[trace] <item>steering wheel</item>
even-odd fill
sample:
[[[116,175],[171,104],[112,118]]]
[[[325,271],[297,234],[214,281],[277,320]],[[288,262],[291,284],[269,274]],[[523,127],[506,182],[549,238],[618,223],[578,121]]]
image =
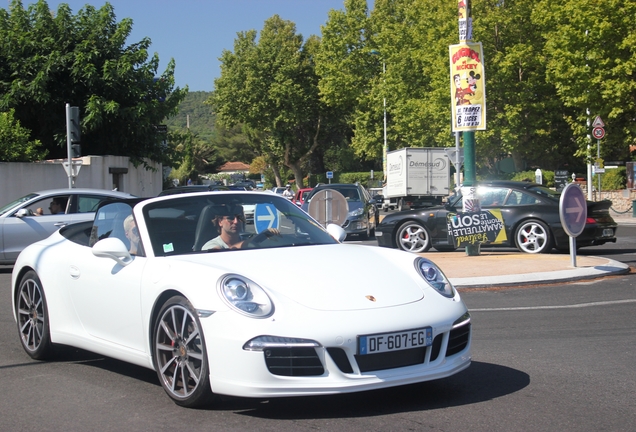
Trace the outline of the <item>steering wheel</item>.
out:
[[[281,236],[280,231],[276,229],[269,228],[254,236],[248,239],[244,240],[241,246],[241,249],[248,249],[258,247],[264,240],[271,239],[276,236]]]

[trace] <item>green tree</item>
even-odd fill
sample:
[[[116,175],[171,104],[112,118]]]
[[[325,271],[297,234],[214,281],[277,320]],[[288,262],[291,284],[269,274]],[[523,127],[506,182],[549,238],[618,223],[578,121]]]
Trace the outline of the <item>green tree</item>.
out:
[[[450,102],[448,72],[448,46],[456,40],[456,6],[442,0],[377,0],[373,11],[369,13],[365,0],[345,0],[345,11],[332,11],[324,28],[317,69],[321,77],[319,85],[325,102],[342,110],[355,134],[351,142],[355,154],[366,159],[381,160],[384,128],[383,121],[385,99],[387,116],[387,142],[390,150],[414,146],[443,146],[451,144],[450,127]]]
[[[277,177],[276,182],[281,185],[280,168],[286,165],[293,173],[298,185],[303,186],[304,167],[313,151],[319,146],[323,125],[327,115],[325,106],[320,101],[314,63],[314,56],[320,41],[315,37],[310,37],[303,43],[303,36],[296,33],[296,25],[275,15],[266,21],[257,42],[257,32],[253,30],[239,33],[234,44],[234,52],[225,50],[221,57],[221,76],[215,80],[215,90],[210,100],[220,123],[227,127],[241,124],[250,144],[258,155],[266,156]]]
[[[545,169],[556,169],[566,164],[576,164],[576,147],[564,118],[569,111],[558,96],[556,86],[546,81],[546,61],[543,53],[545,42],[538,27],[531,20],[532,11],[536,3],[534,0],[519,0],[512,2],[503,2],[499,0],[483,0],[474,4],[474,40],[483,42],[486,72],[487,112],[488,130],[476,133],[476,149],[481,165],[494,170],[496,161],[510,154],[514,160],[516,171],[523,171],[525,162],[531,166],[540,166]]]
[[[14,110],[11,109],[7,112],[0,112],[0,161],[7,162],[28,162],[37,160],[43,158],[46,153],[38,140],[33,141],[29,139],[30,132],[21,126],[19,121],[14,118]]]
[[[148,52],[151,42],[147,37],[130,45],[125,45],[134,24],[128,17],[117,23],[113,7],[108,3],[98,10],[88,4],[74,16],[67,4],[61,4],[53,14],[45,1],[41,0],[25,9],[20,0],[12,0],[8,10],[0,9],[0,111],[15,108],[15,115],[22,125],[31,131],[31,139],[40,140],[51,157],[63,157],[66,153],[66,134],[65,103],[80,107],[83,151],[95,155],[113,154],[130,156],[133,163],[143,163],[143,158],[168,163],[174,154],[164,135],[156,127],[167,117],[173,115],[187,91],[174,88],[174,63],[172,59],[163,74],[157,75],[159,60],[157,53],[148,59]]]
[[[629,145],[636,144],[636,123],[633,116],[636,111],[636,31],[633,26],[636,13],[636,3],[630,0],[566,0],[557,2],[542,0],[537,3],[532,15],[533,22],[539,26],[546,41],[544,51],[547,61],[546,79],[556,87],[558,96],[570,110],[565,117],[570,126],[572,135],[578,145],[579,155],[587,155],[588,136],[591,132],[587,126],[587,119],[599,115],[604,119],[607,134],[602,147],[602,156],[608,159],[629,159]]]

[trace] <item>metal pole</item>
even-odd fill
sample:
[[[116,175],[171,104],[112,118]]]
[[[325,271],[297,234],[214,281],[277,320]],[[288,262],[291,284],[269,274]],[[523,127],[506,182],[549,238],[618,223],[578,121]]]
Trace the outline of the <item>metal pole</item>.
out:
[[[387,141],[387,126],[386,103],[386,96],[383,99],[383,139],[384,137],[383,144],[383,163],[384,183],[386,183],[387,175],[386,170],[388,146]],[[386,64],[383,60],[383,78],[385,83]]]
[[[456,179],[456,188],[459,188],[461,184],[461,167],[460,144],[460,132],[455,132],[455,138],[456,152],[455,157]]]
[[[66,109],[67,143],[67,155],[68,169],[67,173],[68,177],[68,186],[70,190],[72,187],[72,154],[71,147],[72,149],[71,136],[71,113],[70,104],[66,103]]]
[[[597,201],[601,201],[601,172],[597,173],[598,181],[598,193],[596,202]],[[599,163],[600,159],[600,141],[601,140],[597,139],[597,164]]]

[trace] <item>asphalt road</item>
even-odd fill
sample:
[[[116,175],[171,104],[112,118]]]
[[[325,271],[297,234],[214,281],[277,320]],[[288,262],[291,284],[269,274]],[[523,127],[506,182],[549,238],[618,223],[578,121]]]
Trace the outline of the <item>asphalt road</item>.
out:
[[[20,346],[10,307],[10,267],[0,267],[0,329],[0,380],[3,390],[0,396],[0,412],[3,430],[161,431],[166,430],[268,430],[285,431],[346,430],[385,431],[389,430],[558,431],[636,430],[636,373],[636,285],[632,274],[579,283],[500,290],[472,290],[461,293],[473,317],[473,363],[470,368],[448,379],[397,388],[351,395],[264,400],[226,398],[220,404],[205,410],[187,410],[174,405],[164,393],[153,371],[70,348],[62,349],[56,362],[31,361]],[[634,262],[636,227],[619,230],[619,243],[581,251],[607,256],[619,261]]]

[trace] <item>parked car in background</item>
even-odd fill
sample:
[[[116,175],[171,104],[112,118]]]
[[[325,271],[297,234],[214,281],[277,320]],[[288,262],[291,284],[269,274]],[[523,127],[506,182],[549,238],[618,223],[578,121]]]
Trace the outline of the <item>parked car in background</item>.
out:
[[[554,248],[563,251],[569,251],[569,237],[562,227],[559,210],[560,193],[538,184],[529,182],[501,181],[482,181],[476,187],[482,210],[500,209],[502,215],[507,239],[501,246],[517,247],[520,251],[528,253],[548,253]],[[462,197],[460,192],[450,197],[446,205],[406,211],[386,215],[375,230],[379,246],[396,248],[418,253],[427,251],[432,247],[440,251],[451,251],[456,249],[448,231],[447,224],[449,214],[462,212]],[[587,220],[584,230],[576,239],[576,248],[616,242],[616,234],[617,224],[608,212],[612,202],[607,200],[598,202],[587,201]]]
[[[121,192],[97,189],[78,188],[74,189],[57,189],[34,192],[18,199],[0,208],[0,264],[13,264],[22,250],[31,243],[44,239],[62,227],[73,223],[93,220],[97,207],[102,201],[113,198],[132,198],[133,195]]]
[[[275,193],[275,194],[282,195],[286,188],[284,187],[273,187],[272,186],[271,191]]]
[[[361,185],[355,184],[340,183],[338,184],[320,184],[313,188],[306,200],[301,207],[303,210],[308,211],[310,202],[313,196],[322,191],[328,189],[335,190],[344,196],[348,205],[348,213],[346,221],[342,226],[348,235],[358,235],[363,238],[370,238],[375,232],[378,219],[378,212],[375,201]]]
[[[72,225],[25,249],[13,268],[11,302],[20,342],[26,354],[37,360],[55,359],[55,345],[69,345],[154,370],[166,394],[179,406],[194,407],[214,404],[215,395],[263,398],[340,394],[388,388],[444,378],[461,372],[471,364],[471,317],[460,295],[438,267],[429,259],[404,252],[339,242],[346,235],[341,227],[331,224],[325,230],[289,200],[267,192],[213,192],[110,202],[101,206],[94,221]],[[229,250],[207,241],[219,235],[218,224],[238,235],[243,245]],[[254,204],[265,218],[248,227],[243,227],[241,209]],[[123,221],[133,217],[138,234],[135,252],[130,252]],[[307,277],[308,266],[329,271],[318,271]],[[65,360],[74,355],[74,350],[64,354]]]
[[[231,189],[227,186],[216,184],[210,184],[208,185],[192,185],[171,187],[160,192],[158,196],[163,196],[177,194],[190,193],[212,191],[226,191]]]
[[[294,196],[293,201],[296,205],[301,206],[302,206],[309,195],[313,189],[314,188],[304,188],[297,190]]]
[[[252,190],[256,189],[256,183],[252,180],[247,180],[243,181],[240,181],[233,184],[231,186],[243,187],[246,190]]]

